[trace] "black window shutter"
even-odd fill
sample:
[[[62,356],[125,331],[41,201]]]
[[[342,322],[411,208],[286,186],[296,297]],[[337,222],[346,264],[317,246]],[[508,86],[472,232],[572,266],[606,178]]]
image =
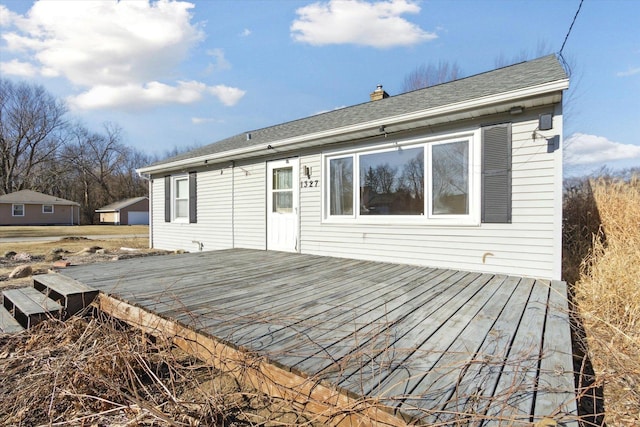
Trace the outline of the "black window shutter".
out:
[[[190,172],[189,175],[189,223],[197,223],[197,172]]]
[[[511,223],[511,123],[482,127],[482,223]]]
[[[171,222],[171,176],[164,176],[165,194],[165,213],[164,217],[165,222]]]

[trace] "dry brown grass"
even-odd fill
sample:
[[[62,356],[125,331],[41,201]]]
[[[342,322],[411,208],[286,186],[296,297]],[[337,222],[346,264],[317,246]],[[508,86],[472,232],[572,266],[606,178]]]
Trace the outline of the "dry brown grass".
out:
[[[7,238],[36,237],[41,237],[58,236],[56,237],[69,236],[108,235],[121,235],[148,234],[150,228],[145,225],[119,226],[104,225],[83,225],[79,226],[0,226],[0,238]]]
[[[587,340],[587,352],[593,364],[598,382],[604,385],[605,407],[605,419],[608,425],[622,426],[640,425],[640,179],[636,176],[629,181],[600,180],[591,182],[593,197],[597,206],[602,227],[600,232],[593,237],[591,252],[583,261],[579,280],[575,283],[574,294],[579,316],[582,320]]]
[[[163,344],[104,315],[99,314],[91,319],[75,317],[66,322],[47,321],[28,331],[12,335],[0,335],[0,424],[15,426],[186,426],[313,425],[287,403],[245,387],[241,387],[232,376],[220,372],[177,349]]]

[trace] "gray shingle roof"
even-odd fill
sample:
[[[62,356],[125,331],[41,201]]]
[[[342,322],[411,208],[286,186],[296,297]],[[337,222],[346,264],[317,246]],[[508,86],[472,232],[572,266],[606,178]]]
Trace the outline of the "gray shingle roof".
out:
[[[190,158],[221,153],[226,151],[266,144],[279,140],[372,121],[434,108],[521,89],[566,79],[567,75],[555,55],[549,55],[544,57],[449,82],[371,102],[356,105],[292,121],[261,129],[251,130],[150,165],[156,166]],[[246,136],[247,132],[252,135],[249,141]]]
[[[36,204],[68,205],[74,205],[79,206],[78,203],[53,196],[30,190],[22,190],[12,193],[0,196],[0,203]]]
[[[140,197],[130,198],[121,200],[107,205],[100,208],[96,210],[96,212],[105,211],[116,211],[122,209],[139,202],[148,198],[145,195]]]

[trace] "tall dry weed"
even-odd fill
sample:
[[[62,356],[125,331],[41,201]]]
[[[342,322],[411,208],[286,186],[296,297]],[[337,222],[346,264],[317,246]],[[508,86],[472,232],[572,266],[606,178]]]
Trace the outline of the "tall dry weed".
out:
[[[606,419],[607,425],[640,425],[640,178],[636,176],[627,181],[600,179],[591,183],[602,226],[600,232],[593,236],[592,249],[582,264],[581,275],[574,288],[575,301],[586,332],[588,351],[597,376],[604,385]]]

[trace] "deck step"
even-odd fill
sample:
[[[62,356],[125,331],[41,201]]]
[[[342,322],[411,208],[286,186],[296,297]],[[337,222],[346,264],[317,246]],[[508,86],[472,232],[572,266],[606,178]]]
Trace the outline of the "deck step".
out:
[[[33,288],[27,286],[26,288],[12,289],[3,291],[3,305],[24,328],[29,328],[44,320],[49,317],[59,317],[64,307]]]
[[[99,291],[84,284],[72,278],[56,273],[52,273],[33,276],[33,287],[64,307],[64,316],[67,318],[81,311],[93,302],[98,295]]]
[[[0,306],[0,333],[14,333],[19,332],[25,330],[4,306]]]

